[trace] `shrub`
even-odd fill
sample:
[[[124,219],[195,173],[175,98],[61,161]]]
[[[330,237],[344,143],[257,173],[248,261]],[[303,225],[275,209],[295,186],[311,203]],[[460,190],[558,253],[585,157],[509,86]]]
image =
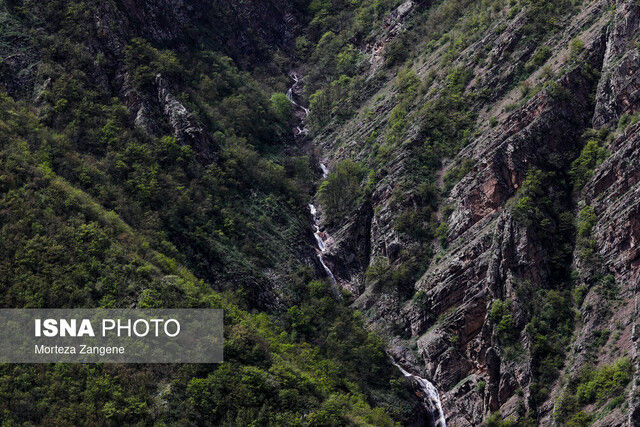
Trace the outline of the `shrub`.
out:
[[[546,181],[550,178],[551,174],[532,167],[527,173],[525,180],[523,182],[519,191],[516,203],[512,211],[515,220],[522,225],[527,226],[536,226],[534,227],[544,226],[545,219],[548,219],[548,212],[551,206],[551,201],[547,195]]]
[[[593,419],[593,416],[583,411],[581,411],[573,415],[571,419],[566,422],[567,427],[582,427],[587,426],[591,424]]]
[[[139,89],[143,89],[150,90],[156,74],[160,73],[169,78],[178,78],[186,73],[173,51],[165,50],[159,50],[153,47],[147,40],[140,38],[135,38],[130,41],[132,43],[125,48],[125,63],[128,69],[132,72],[134,82]]]
[[[581,40],[577,38],[570,40],[569,48],[570,56],[571,59],[575,59],[581,54],[585,47],[584,42]]]
[[[527,23],[524,28],[526,32],[534,37],[539,38],[547,31],[557,26],[559,22],[558,18],[562,13],[566,13],[572,7],[572,0],[523,0],[522,5],[526,7],[526,11]]]
[[[310,107],[309,106],[310,113],[309,120],[311,127],[315,130],[319,129],[330,121],[333,104],[328,90],[323,89],[317,91],[311,95],[309,103]]]
[[[338,54],[336,66],[338,74],[343,75],[353,76],[356,72],[359,59],[359,55],[357,50],[355,49],[353,45],[349,44]]]
[[[540,46],[536,49],[531,58],[526,64],[526,68],[529,72],[533,71],[543,65],[548,59],[551,55],[551,49],[546,45]]]
[[[574,315],[568,293],[555,290],[539,291],[537,298],[538,302],[535,313],[525,328],[532,341],[531,351],[534,379],[531,386],[531,397],[534,405],[538,405],[545,401],[549,392],[548,385],[555,382],[559,371],[564,364],[565,360],[564,354],[573,330],[573,321]]]
[[[555,420],[560,423],[566,422],[566,425],[577,426],[589,425],[594,416],[582,410],[586,405],[593,404],[601,405],[611,398],[612,400],[606,407],[613,408],[625,399],[621,395],[632,377],[632,365],[628,358],[621,358],[612,364],[602,366],[596,369],[590,366],[585,366],[574,376],[570,379],[564,392],[557,400],[554,415]]]
[[[594,138],[588,140],[577,159],[573,162],[569,173],[575,190],[578,191],[582,189],[592,176],[595,168],[605,160],[609,153],[606,148],[602,147],[600,140]]]
[[[596,370],[589,370],[583,376],[576,390],[577,401],[579,405],[584,405],[596,402],[603,403],[610,398],[622,392],[631,378],[631,364],[628,358],[623,358],[610,365],[606,365]]]
[[[510,303],[507,301],[495,300],[491,306],[490,317],[494,324],[499,343],[504,346],[512,344],[517,340],[518,331],[516,330],[511,312]]]
[[[442,246],[445,247],[447,244],[449,228],[449,227],[447,223],[448,222],[442,221],[438,226],[435,231],[435,235],[439,240]]]
[[[399,71],[397,75],[397,79],[395,85],[399,95],[400,102],[408,102],[413,100],[417,94],[421,81],[412,69],[407,67]]]
[[[579,250],[580,255],[583,259],[587,259],[595,252],[596,246],[596,240],[590,237],[593,226],[597,223],[598,219],[592,207],[587,205],[580,210],[577,220],[576,229],[577,232],[576,245]]]
[[[616,298],[619,292],[619,288],[616,283],[615,277],[611,274],[607,274],[598,280],[595,289],[598,294],[608,300],[612,300]]]
[[[390,67],[405,60],[408,54],[408,50],[403,42],[403,37],[396,37],[385,45],[384,49],[385,65]]]
[[[574,290],[573,296],[576,306],[579,307],[581,306],[588,292],[588,287],[583,283],[576,287]]]

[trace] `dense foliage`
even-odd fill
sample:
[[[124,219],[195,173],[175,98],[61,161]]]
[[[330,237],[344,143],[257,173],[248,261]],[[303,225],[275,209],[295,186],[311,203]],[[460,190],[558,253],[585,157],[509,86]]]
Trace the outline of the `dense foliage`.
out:
[[[592,414],[583,410],[584,406],[595,403],[598,408],[609,402],[604,409],[610,410],[621,404],[625,400],[621,395],[631,379],[632,367],[630,361],[624,357],[609,365],[604,365],[596,368],[592,366],[586,366],[570,379],[563,393],[557,400],[554,417],[558,422],[576,426],[589,424],[594,418]]]
[[[350,160],[345,160],[337,164],[326,180],[321,183],[318,192],[319,199],[323,207],[327,211],[327,216],[330,221],[338,221],[347,217],[356,206],[360,203],[363,196],[362,184],[364,179],[367,175],[367,171],[360,165]]]
[[[342,225],[356,215],[370,215],[376,197],[390,198],[384,215],[392,218],[389,255],[373,258],[362,278],[366,292],[382,294],[390,311],[409,306],[424,325],[436,322],[437,314],[425,311],[427,291],[414,289],[436,250],[448,257],[450,207],[441,202],[476,165],[474,159],[454,159],[471,139],[488,130],[478,121],[488,104],[519,85],[521,99],[492,114],[503,116],[546,89],[552,101],[571,95],[551,78],[562,70],[543,69],[538,86],[523,83],[556,53],[545,43],[577,0],[456,0],[414,3],[406,20],[393,13],[403,0],[309,0],[220,3],[198,16],[199,2],[187,0],[182,9],[160,2],[125,2],[114,0],[0,0],[0,59],[0,142],[0,288],[3,307],[212,307],[225,309],[225,363],[219,365],[143,366],[0,365],[0,420],[5,424],[45,424],[382,425],[409,421],[417,401],[389,362],[383,341],[365,328],[364,316],[337,301],[324,282],[315,280],[307,204],[313,191],[314,169],[291,132],[293,107],[286,95],[291,68],[304,74],[301,104],[309,105],[308,127],[312,136],[335,138],[333,131],[356,117],[364,130],[334,143],[338,156],[359,159],[337,161],[317,192],[327,227]],[[614,302],[619,288],[610,272],[598,271],[589,282],[576,287],[570,269],[574,248],[583,261],[598,264],[592,232],[598,217],[590,205],[577,210],[571,201],[608,155],[606,131],[585,133],[583,151],[533,162],[509,207],[514,229],[530,237],[541,252],[540,282],[513,276],[513,293],[488,305],[492,339],[506,364],[526,363],[530,377],[527,410],[518,402],[519,425],[531,425],[565,363],[578,309],[590,288]],[[556,417],[569,425],[582,425],[594,420],[586,406],[612,404],[630,380],[630,363],[623,359],[613,365],[586,370],[570,381]],[[282,8],[286,23],[276,35],[243,8],[250,4],[263,14]],[[484,34],[499,36],[506,28],[505,17],[522,23],[522,30],[501,39],[504,49],[480,41]],[[568,62],[579,65],[586,46],[579,38],[568,43]],[[445,350],[457,355],[458,332],[445,332]],[[488,418],[487,425],[514,425],[495,414]],[[484,398],[487,382],[480,380],[475,391]],[[619,120],[621,129],[638,119],[632,116]],[[599,331],[594,346],[608,338],[608,331]],[[400,334],[414,334],[407,325],[397,324]],[[493,115],[487,123],[495,129],[500,121]],[[517,57],[515,69],[500,68]]]
[[[3,307],[208,307],[225,309],[225,363],[218,365],[138,366],[48,365],[37,366],[5,365],[0,367],[0,418],[4,424],[88,425],[163,424],[394,425],[416,410],[406,383],[388,361],[382,340],[364,328],[362,317],[331,296],[325,283],[316,281],[303,254],[310,253],[306,204],[313,175],[307,157],[291,144],[291,106],[282,89],[287,75],[269,76],[243,71],[227,55],[195,42],[208,36],[191,33],[178,48],[147,40],[134,30],[142,25],[134,19],[108,29],[112,44],[102,45],[105,30],[92,18],[113,12],[107,19],[129,19],[116,2],[77,1],[2,3],[2,26],[38,28],[22,37],[25,47],[37,53],[32,68],[42,86],[35,87],[35,100],[20,101],[0,92],[0,284]],[[173,103],[180,103],[203,131],[197,139],[178,133],[158,94],[166,89]],[[275,55],[265,69],[280,70],[282,56]],[[2,43],[15,43],[15,37],[3,32]]]

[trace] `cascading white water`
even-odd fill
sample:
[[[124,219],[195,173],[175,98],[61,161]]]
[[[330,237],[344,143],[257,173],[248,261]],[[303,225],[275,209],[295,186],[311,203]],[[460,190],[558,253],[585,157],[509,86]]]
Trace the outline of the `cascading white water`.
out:
[[[319,224],[319,220],[316,207],[312,204],[309,204],[309,207],[313,222],[314,230],[314,235],[317,245],[317,257],[325,272],[331,281],[332,285],[336,285],[337,282],[333,273],[324,260],[324,254],[327,249],[324,238],[324,234],[321,230]],[[292,86],[288,90],[286,94],[287,97],[292,104],[303,111],[303,117],[300,122],[304,125],[305,120],[309,113],[309,110],[295,101],[294,96],[294,88],[302,81],[295,71],[290,74],[294,82]],[[306,135],[308,131],[305,127],[296,126],[297,135]],[[323,173],[323,178],[327,177],[329,173],[328,169],[324,164],[320,163],[320,167]]]
[[[391,358],[392,364],[398,368],[405,377],[409,377],[418,383],[425,395],[427,405],[427,409],[433,416],[438,418],[434,422],[435,427],[446,427],[446,422],[438,391],[434,385],[426,379],[410,373],[403,368]],[[327,249],[325,238],[326,234],[320,228],[317,208],[311,202],[308,206],[313,220],[314,234],[317,246],[317,256],[319,261],[333,285],[337,283],[334,275],[331,270],[326,264],[324,260],[324,254]],[[285,95],[293,105],[303,110],[305,116],[301,121],[303,125],[309,113],[308,109],[295,102],[293,95],[293,91],[295,87],[301,80],[296,72],[292,72],[291,76],[294,82]],[[319,165],[322,172],[323,179],[327,178],[330,172],[327,166],[322,161]],[[298,135],[307,134],[307,129],[299,126],[296,129]]]
[[[304,126],[306,119],[309,114],[309,110],[305,107],[297,103],[294,98],[294,90],[296,86],[301,82],[301,79],[295,71],[289,73],[294,82],[292,86],[287,90],[286,96],[292,104],[303,111],[303,117],[301,120],[303,127],[297,126],[296,130],[298,135],[308,135],[308,129]]]
[[[314,236],[316,240],[317,246],[317,255],[318,259],[332,283],[334,286],[337,282],[335,277],[330,269],[326,264],[323,256],[326,251],[326,245],[323,237],[323,233],[320,228],[319,224],[319,220],[317,216],[317,209],[313,204],[309,204],[310,212],[312,216],[314,229]]]
[[[329,170],[324,163],[320,163],[320,167],[322,171],[323,175],[323,178],[327,178],[329,174]]]
[[[406,370],[401,366],[391,357],[392,364],[399,369],[404,376],[411,378],[418,383],[424,393],[430,407],[428,408],[435,418],[437,415],[437,419],[433,420],[436,427],[446,427],[446,422],[438,391],[434,385],[429,381],[421,377],[412,374]]]

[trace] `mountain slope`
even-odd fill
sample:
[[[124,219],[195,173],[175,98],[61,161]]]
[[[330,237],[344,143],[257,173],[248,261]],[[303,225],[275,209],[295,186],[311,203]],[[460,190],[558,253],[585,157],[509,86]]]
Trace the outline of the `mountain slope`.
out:
[[[7,424],[408,425],[442,424],[437,409],[440,402],[448,425],[639,425],[637,287],[640,282],[638,202],[640,7],[634,0],[527,0],[203,1],[0,0],[0,286],[4,307],[220,307],[225,309],[225,363],[218,365],[143,366],[5,365],[0,386],[1,418]],[[319,210],[310,216],[309,202]]]
[[[224,2],[1,1],[1,27],[0,110],[0,285],[3,307],[208,307],[225,309],[225,363],[217,365],[93,365],[3,365],[0,392],[3,424],[106,425],[138,424],[243,425],[253,422],[276,425],[390,425],[425,419],[426,415],[386,355],[384,342],[364,328],[362,318],[331,295],[326,284],[316,280],[319,269],[314,254],[306,206],[315,173],[306,154],[295,144],[287,109],[276,102],[290,84],[287,74],[297,16],[304,17],[292,2]]]
[[[636,358],[635,317],[635,286],[638,282],[634,192],[636,188],[634,157],[638,102],[637,64],[638,9],[636,2],[500,2],[448,1],[431,3],[407,1],[388,14],[356,48],[361,56],[357,73],[336,79],[311,96],[311,123],[315,125],[314,143],[328,167],[339,175],[344,161],[355,161],[365,170],[361,193],[343,203],[343,214],[334,215],[335,206],[321,206],[329,244],[326,259],[342,285],[354,293],[353,305],[366,313],[370,323],[392,341],[392,353],[438,386],[449,425],[478,425],[491,414],[524,424],[561,422],[624,425],[636,423],[637,398],[630,384]],[[607,385],[597,399],[580,393],[600,375],[615,375],[620,381]],[[311,69],[315,66],[322,40],[311,57]],[[348,91],[335,90],[349,78]],[[326,105],[334,105],[333,114],[326,116]],[[348,28],[336,37],[351,37]]]

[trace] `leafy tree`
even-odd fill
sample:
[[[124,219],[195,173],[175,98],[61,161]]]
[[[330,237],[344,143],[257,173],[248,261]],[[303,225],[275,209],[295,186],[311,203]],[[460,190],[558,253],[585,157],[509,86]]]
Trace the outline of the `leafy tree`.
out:
[[[271,107],[275,116],[282,122],[286,122],[290,119],[292,111],[292,104],[284,93],[275,93],[270,97]]]
[[[318,194],[320,202],[329,220],[334,221],[344,218],[354,209],[361,200],[363,193],[362,183],[366,175],[366,170],[359,164],[351,160],[347,159],[338,163],[327,179],[323,181],[319,189]]]
[[[577,159],[571,164],[570,174],[575,190],[580,191],[589,180],[593,174],[595,168],[605,160],[608,155],[607,149],[601,146],[600,139],[593,138],[588,140]]]

